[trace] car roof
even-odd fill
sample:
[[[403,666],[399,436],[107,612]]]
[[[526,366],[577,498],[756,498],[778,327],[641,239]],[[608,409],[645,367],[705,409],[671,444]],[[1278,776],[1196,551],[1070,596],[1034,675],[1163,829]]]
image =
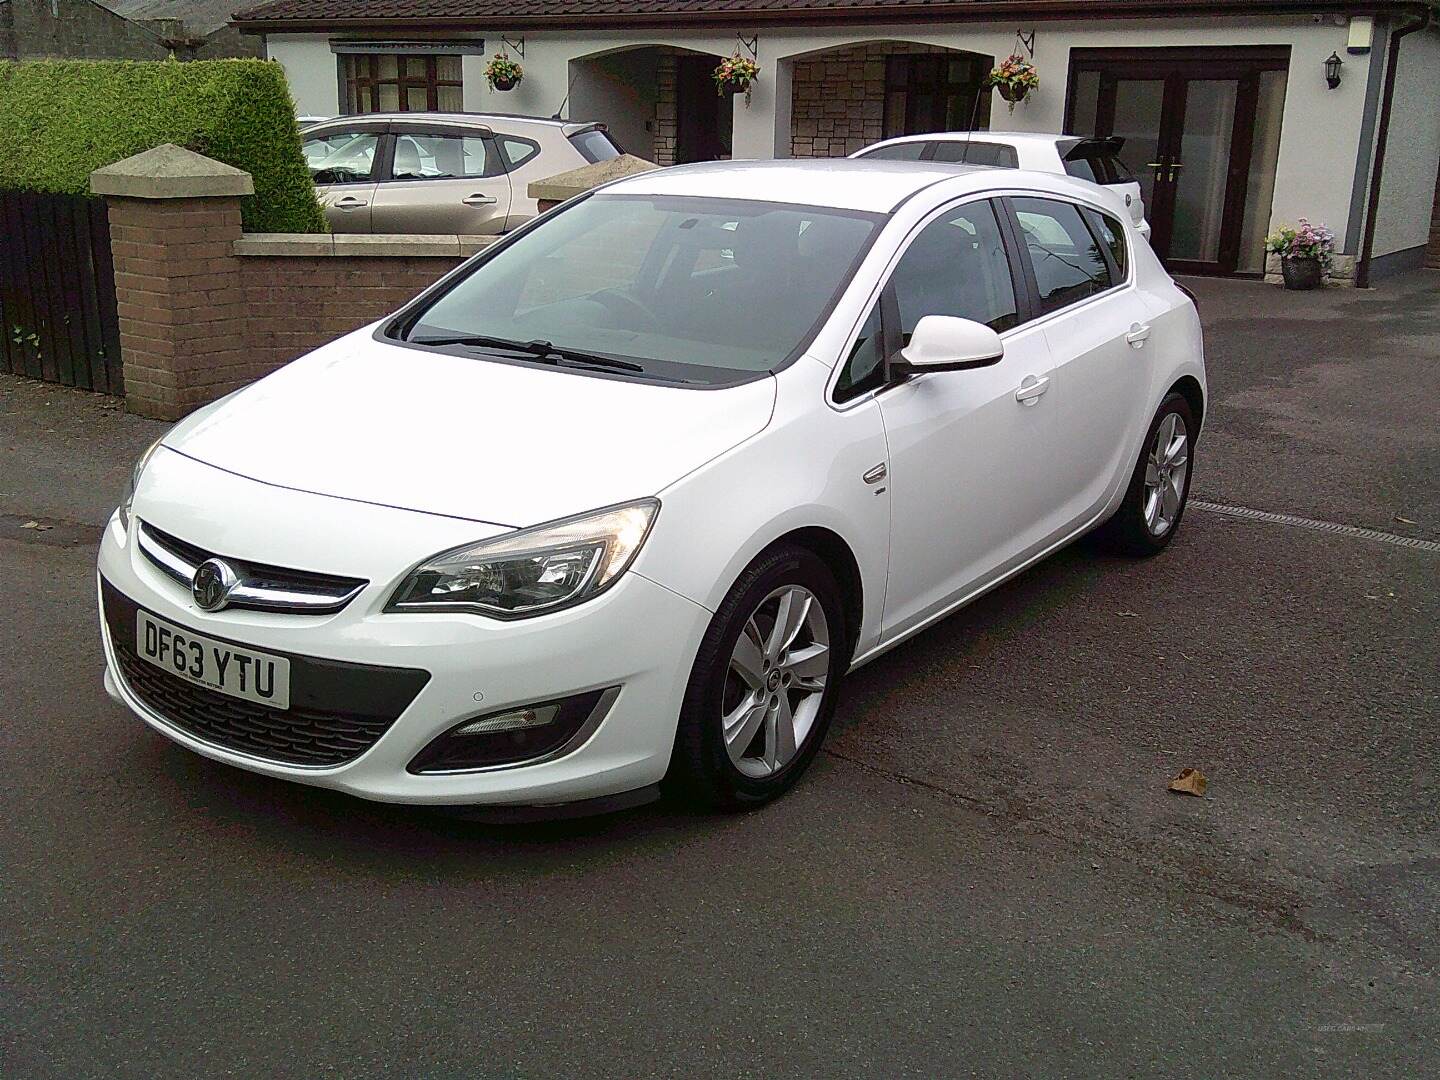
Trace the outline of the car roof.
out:
[[[462,125],[495,126],[511,130],[526,126],[576,130],[593,126],[596,122],[581,121],[515,114],[480,112],[445,112],[398,111],[394,112],[373,112],[337,117],[321,122],[327,125],[342,123],[385,121],[400,122],[431,122]]]
[[[1086,194],[1085,189],[1066,186],[1069,178],[1048,173],[929,162],[829,158],[715,162],[681,166],[641,173],[605,186],[606,194],[672,195],[783,203],[887,214],[918,192],[942,182],[950,182],[946,194],[962,194],[994,188],[1033,188],[1060,193]]]
[[[1043,145],[1052,145],[1063,142],[1075,142],[1086,141],[1084,136],[1050,133],[985,130],[969,132],[961,131],[950,131],[901,136],[875,143],[864,149],[869,150],[875,146],[913,142],[936,141],[954,142],[959,141],[998,142],[1014,145],[1024,144]]]

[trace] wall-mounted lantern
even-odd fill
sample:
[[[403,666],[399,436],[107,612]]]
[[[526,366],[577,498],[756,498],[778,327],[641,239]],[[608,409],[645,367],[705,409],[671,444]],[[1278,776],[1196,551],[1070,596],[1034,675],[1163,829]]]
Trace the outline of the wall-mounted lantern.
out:
[[[1341,70],[1344,62],[1335,51],[1323,63],[1326,81],[1329,88],[1333,90],[1340,86],[1342,79]]]

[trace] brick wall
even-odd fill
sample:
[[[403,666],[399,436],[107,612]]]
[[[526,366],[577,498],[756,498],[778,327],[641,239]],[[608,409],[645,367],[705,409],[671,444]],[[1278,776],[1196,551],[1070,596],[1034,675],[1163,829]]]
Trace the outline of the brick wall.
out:
[[[886,56],[946,52],[939,47],[897,42],[880,42],[831,51],[793,63],[792,157],[843,157],[885,137],[884,126],[886,77]]]
[[[310,350],[398,309],[460,262],[460,257],[244,255],[236,257],[245,302],[251,313],[244,331],[249,377],[264,374]]]
[[[663,167],[675,164],[678,138],[677,89],[677,76],[676,57],[674,53],[662,53],[658,58],[656,79],[657,85],[654,143],[654,161]]]
[[[171,420],[260,377],[309,350],[394,311],[492,238],[487,237],[271,236],[242,234],[238,197],[132,198],[111,196],[108,204],[128,409],[145,415]]]
[[[167,202],[128,198],[111,198],[109,213],[127,401],[134,411],[156,416],[178,415],[212,396],[210,385],[236,386],[259,373],[244,349],[245,327],[250,311],[237,283],[231,242],[241,231],[239,199],[192,199]]]

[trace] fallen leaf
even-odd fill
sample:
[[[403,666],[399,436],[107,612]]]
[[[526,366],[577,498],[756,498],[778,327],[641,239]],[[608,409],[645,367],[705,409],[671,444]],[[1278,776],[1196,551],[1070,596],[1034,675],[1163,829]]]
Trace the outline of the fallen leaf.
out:
[[[22,524],[21,528],[26,529],[38,530],[42,531],[51,529],[53,527],[36,521],[32,520]]]
[[[1396,522],[1410,525],[1414,525],[1419,522],[1397,515],[1392,519]]]
[[[1119,617],[1128,618],[1138,618],[1139,614],[1132,611],[1119,611],[1115,614]]]
[[[1172,792],[1200,796],[1204,796],[1207,786],[1207,779],[1198,769],[1186,767],[1169,782],[1168,790]]]

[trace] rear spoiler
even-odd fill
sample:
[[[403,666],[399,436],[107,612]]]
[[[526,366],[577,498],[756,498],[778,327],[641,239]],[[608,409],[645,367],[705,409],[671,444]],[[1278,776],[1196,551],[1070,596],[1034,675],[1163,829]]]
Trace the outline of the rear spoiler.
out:
[[[1118,156],[1126,141],[1124,137],[1111,135],[1103,138],[1081,138],[1065,155],[1065,160],[1076,160],[1096,156]]]
[[[587,123],[567,123],[562,126],[562,132],[567,138],[590,131],[597,130],[603,132],[608,131],[608,124],[595,122]]]

